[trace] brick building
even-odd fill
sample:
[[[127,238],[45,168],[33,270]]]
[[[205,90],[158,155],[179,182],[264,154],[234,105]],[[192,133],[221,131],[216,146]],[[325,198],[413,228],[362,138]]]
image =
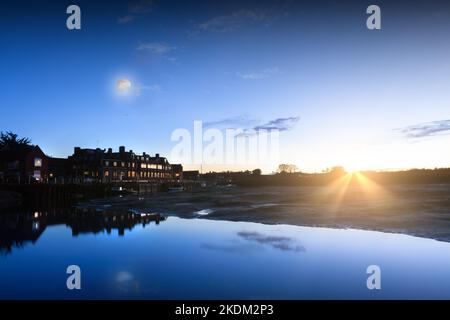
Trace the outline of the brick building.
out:
[[[20,145],[10,149],[6,147],[0,150],[0,181],[11,183],[23,183],[42,182],[46,182],[48,178],[48,158],[38,146],[26,145]]]
[[[151,156],[145,153],[139,155],[134,153],[132,150],[126,151],[124,146],[120,146],[118,152],[113,152],[111,148],[107,150],[103,149],[82,149],[78,147],[74,147],[74,154],[69,157],[68,161],[71,167],[73,181],[81,183],[103,183],[120,181],[141,182],[177,179],[181,165],[177,165],[177,171],[173,170],[172,166],[165,157],[162,157],[158,154]]]

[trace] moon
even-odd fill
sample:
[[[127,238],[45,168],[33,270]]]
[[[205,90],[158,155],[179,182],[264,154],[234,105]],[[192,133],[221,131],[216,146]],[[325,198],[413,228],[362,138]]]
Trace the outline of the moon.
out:
[[[129,79],[123,78],[125,79],[121,79],[117,80],[116,86],[116,90],[120,93],[125,93],[129,92],[132,86],[131,82]]]

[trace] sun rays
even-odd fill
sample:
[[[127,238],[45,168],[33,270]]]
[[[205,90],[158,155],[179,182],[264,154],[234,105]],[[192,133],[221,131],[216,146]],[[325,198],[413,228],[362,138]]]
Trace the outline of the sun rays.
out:
[[[326,202],[330,204],[332,212],[336,212],[345,204],[357,205],[359,202],[364,201],[366,206],[369,202],[376,206],[380,201],[388,196],[386,190],[373,180],[365,173],[356,171],[357,172],[352,172],[346,173],[336,179],[326,186],[327,191],[326,193],[328,198]]]

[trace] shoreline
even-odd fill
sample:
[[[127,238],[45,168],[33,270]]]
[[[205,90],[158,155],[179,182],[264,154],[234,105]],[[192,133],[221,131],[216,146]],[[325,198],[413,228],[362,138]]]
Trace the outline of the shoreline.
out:
[[[247,187],[217,188],[202,192],[186,192],[174,194],[161,193],[148,196],[131,196],[93,200],[78,204],[82,208],[98,208],[107,203],[109,210],[136,210],[157,212],[166,216],[176,216],[182,218],[199,218],[204,219],[249,222],[268,224],[284,224],[296,226],[333,228],[334,229],[357,229],[404,234],[443,241],[450,242],[450,184],[428,184],[424,185],[392,186],[368,198],[357,188],[349,190],[347,195],[340,199],[341,203],[336,206],[335,197],[340,194],[326,187],[263,187],[255,188]]]

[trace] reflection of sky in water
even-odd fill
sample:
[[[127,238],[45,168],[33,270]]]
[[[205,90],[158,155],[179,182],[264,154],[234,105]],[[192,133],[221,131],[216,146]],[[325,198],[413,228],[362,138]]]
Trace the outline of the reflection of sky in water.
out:
[[[160,225],[148,225],[145,229],[138,226],[121,238],[115,234],[84,234],[75,238],[71,236],[70,230],[64,226],[48,227],[36,243],[15,249],[10,255],[0,257],[0,298],[185,298],[353,298],[450,298],[450,243],[402,235],[354,230],[346,230],[203,220],[196,219],[186,220],[172,217]],[[66,267],[71,264],[80,265],[82,272],[82,290],[77,292],[65,290]],[[369,291],[366,287],[366,267],[373,264],[380,265],[382,273],[382,291]]]

